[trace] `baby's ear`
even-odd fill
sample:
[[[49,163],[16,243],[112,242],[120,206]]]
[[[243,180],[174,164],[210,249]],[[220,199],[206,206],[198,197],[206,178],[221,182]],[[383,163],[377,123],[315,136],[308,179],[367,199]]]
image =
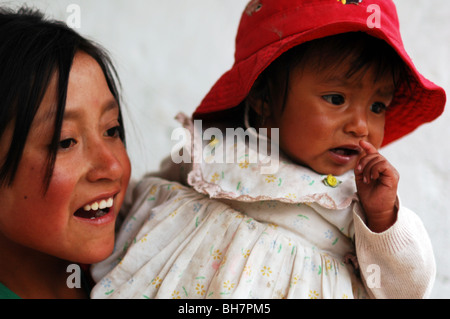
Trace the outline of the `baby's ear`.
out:
[[[267,124],[267,120],[271,117],[271,110],[268,103],[265,99],[258,97],[254,95],[248,95],[246,103],[250,110],[249,117],[250,123],[259,127],[263,127]]]
[[[257,96],[256,94],[252,94],[252,92],[250,92],[250,93],[247,97],[247,104],[256,114],[260,119],[268,118],[271,114],[271,109],[268,103],[267,99],[262,98],[261,96]]]

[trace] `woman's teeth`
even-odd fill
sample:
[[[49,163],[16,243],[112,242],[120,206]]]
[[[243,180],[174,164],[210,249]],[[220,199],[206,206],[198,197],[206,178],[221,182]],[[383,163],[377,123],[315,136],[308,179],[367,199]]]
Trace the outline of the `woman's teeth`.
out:
[[[83,207],[84,211],[91,211],[91,210],[95,211],[99,209],[103,209],[112,207],[113,205],[113,199],[112,197],[105,200],[102,200],[98,202],[94,202]]]

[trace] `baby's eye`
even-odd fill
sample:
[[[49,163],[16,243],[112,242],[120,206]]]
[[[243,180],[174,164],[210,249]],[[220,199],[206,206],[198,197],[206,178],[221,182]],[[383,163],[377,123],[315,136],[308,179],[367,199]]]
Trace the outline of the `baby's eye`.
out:
[[[371,105],[371,111],[377,114],[380,114],[384,112],[387,108],[387,107],[384,103],[378,102],[376,102]]]
[[[325,95],[321,97],[329,103],[335,105],[341,105],[345,103],[345,97],[339,94],[331,94],[329,95]]]
[[[59,148],[62,149],[70,149],[68,148],[72,147],[77,144],[77,142],[76,140],[72,138],[68,138],[68,139],[61,140],[59,143]]]
[[[105,136],[112,137],[120,137],[121,135],[121,126],[116,126],[109,129],[105,132]]]

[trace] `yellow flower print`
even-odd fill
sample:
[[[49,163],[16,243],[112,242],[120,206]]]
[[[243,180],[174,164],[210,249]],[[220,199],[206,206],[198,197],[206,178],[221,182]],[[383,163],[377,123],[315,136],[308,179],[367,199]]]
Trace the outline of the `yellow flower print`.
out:
[[[159,288],[162,282],[162,279],[158,277],[157,277],[152,281],[152,285],[156,286],[153,288],[157,289]]]
[[[174,290],[172,294],[172,299],[179,299],[181,298],[179,294],[179,291]]]
[[[139,240],[141,241],[139,242],[143,243],[147,242],[147,240],[148,234],[147,234]]]
[[[266,275],[268,276],[266,277],[270,277],[270,276],[272,272],[270,268],[271,267],[268,267],[264,266],[261,270],[261,272],[263,276]]]
[[[348,295],[344,293],[342,297],[342,299],[348,299]]]
[[[285,194],[285,198],[290,199],[296,199],[296,195],[292,193],[290,193],[286,195]]]
[[[244,258],[247,258],[249,256],[250,252],[250,250],[245,250],[247,251],[242,251],[242,254]]]
[[[299,280],[299,276],[297,275],[295,276],[294,276],[292,280],[292,284],[295,285],[297,284]]]
[[[168,189],[170,189],[172,191],[177,190],[182,188],[181,185],[175,184],[170,184],[169,186],[168,184]]]
[[[270,228],[277,229],[278,227],[278,225],[273,223],[268,223],[268,227]]]
[[[331,270],[332,267],[331,260],[329,260],[327,259],[325,263],[326,270]]]
[[[173,218],[173,216],[174,218],[177,213],[177,210],[176,210],[172,212],[169,216]]]
[[[196,289],[197,293],[198,294],[202,296],[204,295],[206,291],[205,292],[204,285],[201,285],[198,283],[195,289]]]
[[[314,290],[315,291],[311,290],[309,292],[309,298],[312,299],[318,299],[319,295],[319,293]]]
[[[220,259],[222,254],[218,248],[217,250],[212,253],[212,255],[214,259],[214,260],[219,259]]]
[[[252,271],[250,266],[245,266],[243,272],[248,276],[250,276]]]
[[[230,282],[228,279],[227,281],[223,283],[223,287],[226,289],[230,290],[234,288],[235,284],[234,283],[230,283]]]
[[[268,184],[269,183],[275,182],[276,178],[276,176],[272,175],[268,175],[269,176],[266,176],[265,180]]]
[[[249,161],[247,159],[244,161],[239,163],[239,167],[242,169],[247,169],[249,165]]]
[[[155,195],[155,194],[157,190],[157,186],[152,186],[152,187],[149,192],[149,195]]]
[[[217,172],[213,174],[211,178],[211,182],[214,183],[218,181],[220,176]]]

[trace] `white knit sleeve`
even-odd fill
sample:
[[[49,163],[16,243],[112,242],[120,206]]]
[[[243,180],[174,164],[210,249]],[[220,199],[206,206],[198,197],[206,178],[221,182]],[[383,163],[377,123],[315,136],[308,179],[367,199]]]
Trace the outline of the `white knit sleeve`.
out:
[[[360,205],[356,204],[354,209],[355,244],[361,277],[367,289],[373,298],[426,298],[430,295],[436,273],[436,266],[431,242],[423,224],[419,217],[415,213],[399,204],[397,220],[393,226],[381,233],[373,233],[366,225],[364,221],[364,213]]]

